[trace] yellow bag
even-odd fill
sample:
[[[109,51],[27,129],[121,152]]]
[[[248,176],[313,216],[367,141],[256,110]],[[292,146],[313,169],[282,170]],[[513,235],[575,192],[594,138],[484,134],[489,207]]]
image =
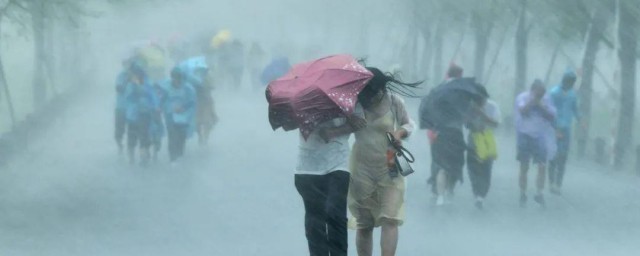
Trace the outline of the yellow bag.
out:
[[[497,148],[495,140],[493,133],[491,129],[485,129],[484,131],[478,132],[474,132],[471,134],[475,148],[476,153],[479,160],[484,161],[490,159],[495,160],[498,156],[497,152]]]

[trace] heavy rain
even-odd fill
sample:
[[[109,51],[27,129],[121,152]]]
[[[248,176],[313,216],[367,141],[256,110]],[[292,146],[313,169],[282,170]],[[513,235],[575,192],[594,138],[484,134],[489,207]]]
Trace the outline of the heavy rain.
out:
[[[640,136],[636,135],[638,52],[640,0],[179,0],[0,0],[0,255],[314,255],[411,255],[639,255],[640,249]]]

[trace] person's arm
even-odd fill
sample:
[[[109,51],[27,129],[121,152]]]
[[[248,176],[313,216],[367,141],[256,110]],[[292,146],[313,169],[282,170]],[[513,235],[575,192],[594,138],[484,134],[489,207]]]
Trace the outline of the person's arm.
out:
[[[355,106],[353,114],[347,117],[345,123],[336,127],[330,128],[321,129],[319,132],[321,137],[327,142],[334,138],[353,133],[364,128],[367,124],[364,113],[364,109],[359,103]]]
[[[488,104],[488,110],[485,106],[485,109],[481,109],[478,113],[480,116],[490,127],[495,128],[500,124],[501,113],[497,105],[492,103],[487,102],[486,104]],[[484,110],[486,109],[487,111]]]
[[[327,128],[323,128],[319,130],[319,134],[322,139],[327,143],[331,141],[332,139],[346,135],[350,134],[356,131],[350,124],[346,123],[337,127]]]
[[[537,104],[535,99],[532,97],[525,97],[527,96],[523,94],[519,96],[518,96],[516,100],[516,102],[517,110],[523,115],[528,115],[532,108]]]
[[[518,109],[522,115],[528,115],[534,107],[540,104],[540,101],[536,100],[535,97],[521,97],[518,102]]]
[[[543,117],[549,121],[553,122],[555,120],[556,116],[556,109],[555,107],[549,98],[545,96],[540,102],[540,108],[542,112]]]
[[[399,126],[399,128],[393,133],[394,137],[398,142],[403,139],[407,139],[415,129],[415,123],[409,116],[404,103],[404,100],[398,96],[392,94],[393,99],[392,101],[393,109],[395,110],[396,120]]]

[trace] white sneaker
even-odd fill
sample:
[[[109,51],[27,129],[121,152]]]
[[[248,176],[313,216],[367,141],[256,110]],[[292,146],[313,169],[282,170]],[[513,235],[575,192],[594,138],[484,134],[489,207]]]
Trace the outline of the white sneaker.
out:
[[[483,208],[483,198],[481,197],[476,197],[476,202],[475,204],[476,208],[480,209],[481,211]]]
[[[444,196],[440,195],[437,198],[436,202],[436,206],[443,206],[445,203]]]

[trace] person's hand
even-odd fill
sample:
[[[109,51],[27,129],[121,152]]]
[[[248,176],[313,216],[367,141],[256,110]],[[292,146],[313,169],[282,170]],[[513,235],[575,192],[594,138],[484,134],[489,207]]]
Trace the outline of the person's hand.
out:
[[[328,143],[333,139],[333,135],[329,129],[325,128],[321,128],[318,132],[319,136],[326,142],[324,143]]]
[[[405,136],[406,132],[404,130],[400,129],[392,133],[393,137],[393,144],[396,146],[402,146],[402,140]]]
[[[355,130],[360,130],[366,127],[367,125],[367,121],[363,118],[353,115],[349,117],[348,116],[347,120],[350,126]]]

